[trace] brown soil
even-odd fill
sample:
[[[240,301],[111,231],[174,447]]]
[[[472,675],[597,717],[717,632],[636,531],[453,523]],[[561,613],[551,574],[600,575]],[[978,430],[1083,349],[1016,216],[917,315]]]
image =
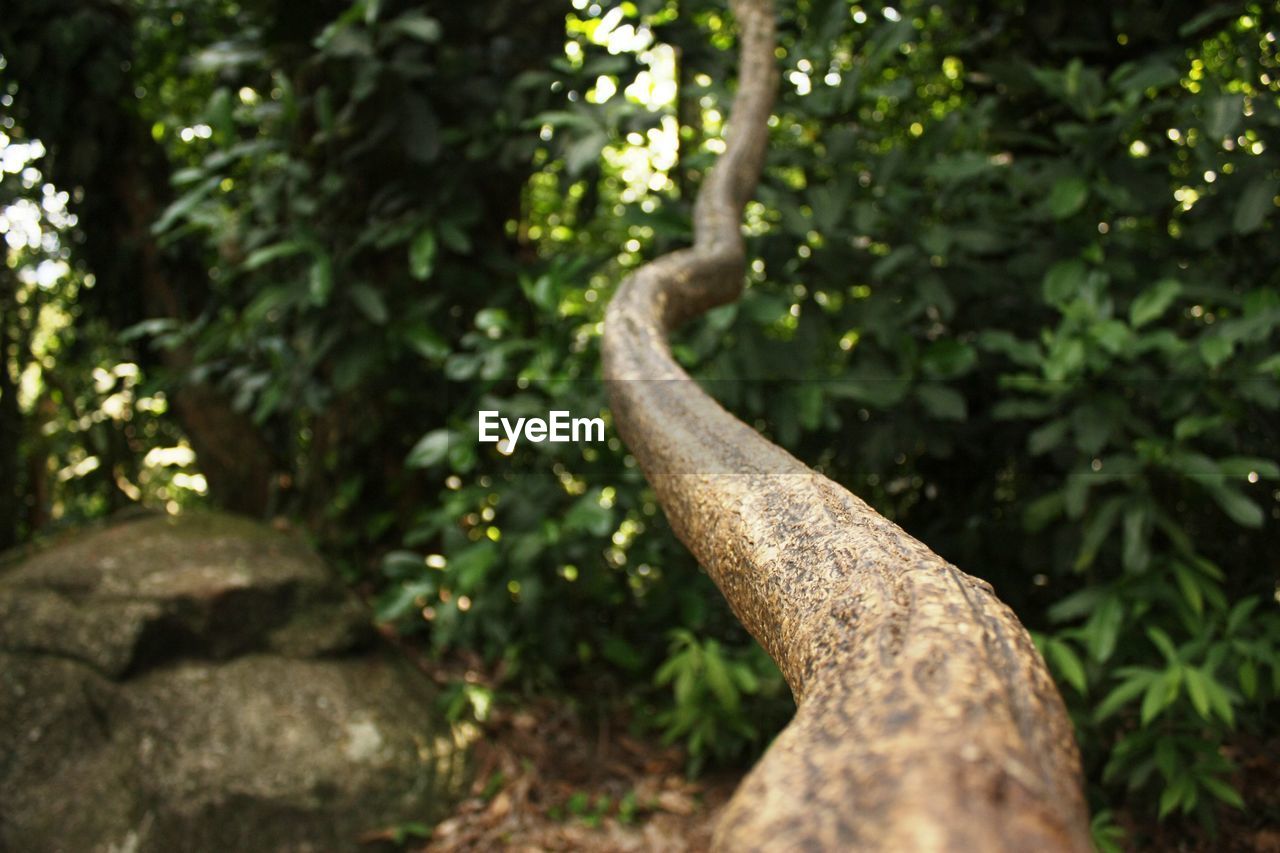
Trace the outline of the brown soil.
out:
[[[708,849],[715,820],[739,780],[736,775],[722,775],[691,781],[684,774],[685,757],[680,750],[602,728],[593,735],[568,706],[542,699],[517,710],[496,710],[484,726],[484,736],[475,749],[476,774],[470,797],[460,803],[452,815],[436,827],[425,851],[702,851]]]

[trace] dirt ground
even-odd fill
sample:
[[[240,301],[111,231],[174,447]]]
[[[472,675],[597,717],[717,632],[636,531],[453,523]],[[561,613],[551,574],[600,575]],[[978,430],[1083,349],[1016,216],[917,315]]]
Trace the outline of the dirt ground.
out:
[[[571,709],[545,700],[515,711],[496,711],[485,726],[485,737],[475,746],[476,773],[471,797],[460,803],[453,815],[437,826],[424,851],[702,851],[708,849],[715,820],[740,778],[735,775],[718,775],[690,781],[684,773],[685,757],[680,750],[634,738],[624,731],[588,732]]]
[[[488,717],[474,749],[475,775],[470,794],[424,839],[407,839],[409,848],[426,853],[512,851],[583,851],[589,853],[644,851],[707,851],[717,818],[741,779],[742,773],[719,773],[688,780],[684,751],[629,733],[633,726],[622,716],[588,726],[570,701],[541,697],[514,708],[497,705]],[[1162,824],[1148,816],[1136,817],[1119,810],[1118,822],[1126,830],[1125,850],[1188,853],[1280,853],[1280,736],[1243,739],[1227,751],[1238,769],[1234,782],[1247,802],[1243,811],[1222,805],[1217,811],[1216,833],[1187,821],[1169,820]],[[441,684],[460,677],[456,665],[445,671],[429,664],[424,666]],[[389,841],[390,831],[372,835],[368,841]],[[466,674],[475,680],[478,668],[473,661]]]
[[[680,750],[618,732],[590,732],[568,707],[546,699],[515,711],[497,711],[485,726],[485,736],[476,748],[476,778],[470,797],[436,828],[422,851],[585,851],[589,853],[641,851],[706,851],[719,813],[740,780],[740,774],[717,774],[691,781],[684,776],[685,758]],[[1243,745],[1233,750],[1248,808],[1243,812],[1223,806],[1219,811],[1216,836],[1191,823],[1119,818],[1128,835],[1125,850],[1191,853],[1280,853],[1280,739]]]

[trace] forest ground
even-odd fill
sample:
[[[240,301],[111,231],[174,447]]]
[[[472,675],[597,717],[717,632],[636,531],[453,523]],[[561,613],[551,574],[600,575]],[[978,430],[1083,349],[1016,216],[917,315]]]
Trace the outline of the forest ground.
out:
[[[593,853],[658,850],[691,853],[708,850],[716,821],[745,771],[717,771],[691,779],[686,775],[687,757],[680,747],[664,745],[654,738],[636,734],[634,713],[620,706],[612,717],[589,720],[571,698],[541,697],[511,705],[496,703],[483,723],[474,751],[475,773],[471,793],[427,837],[421,851],[583,851]],[[1280,734],[1235,744],[1229,756],[1239,769],[1235,782],[1245,797],[1247,809],[1217,808],[1217,833],[1187,822],[1154,820],[1121,813],[1119,823],[1128,833],[1123,850],[1189,853],[1280,853]],[[437,663],[401,645],[420,668],[441,685],[463,679],[475,683],[492,683],[492,677],[476,659]],[[369,834],[367,842],[389,840],[395,831]]]

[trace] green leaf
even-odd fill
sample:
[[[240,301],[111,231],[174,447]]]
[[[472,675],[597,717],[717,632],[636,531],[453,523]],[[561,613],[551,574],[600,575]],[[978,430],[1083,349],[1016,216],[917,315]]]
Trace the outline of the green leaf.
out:
[[[1190,568],[1179,562],[1175,562],[1173,568],[1175,579],[1184,598],[1198,616],[1203,613],[1204,599],[1199,580]]]
[[[1047,302],[1053,305],[1061,305],[1083,292],[1088,275],[1088,268],[1084,261],[1079,259],[1070,259],[1056,264],[1048,271],[1043,280],[1043,294]]]
[[[1255,474],[1264,479],[1280,479],[1280,465],[1273,460],[1260,457],[1246,457],[1234,456],[1219,459],[1218,463],[1222,472],[1229,477],[1247,478],[1251,474]]]
[[[613,530],[613,510],[600,504],[601,491],[597,489],[581,496],[565,515],[564,526],[566,532],[583,531],[597,537],[605,536]]]
[[[1163,777],[1171,782],[1177,779],[1181,774],[1182,759],[1179,753],[1178,745],[1172,738],[1162,738],[1156,742],[1154,752],[1154,762]]]
[[[1236,603],[1228,614],[1225,633],[1229,636],[1235,635],[1248,621],[1261,601],[1255,596],[1249,596]]]
[[[1125,499],[1119,496],[1113,496],[1103,503],[1090,516],[1084,525],[1080,548],[1073,567],[1078,571],[1083,570],[1092,564],[1114,525]]]
[[[294,256],[306,252],[308,248],[307,243],[300,241],[285,241],[260,248],[250,253],[242,265],[242,269],[246,271],[254,271],[275,260]]]
[[[828,396],[835,399],[852,399],[877,408],[887,409],[899,403],[910,391],[910,383],[891,376],[867,376],[865,377],[852,377],[825,383],[823,388]]]
[[[1132,701],[1149,688],[1156,677],[1155,673],[1143,673],[1135,676],[1123,682],[1108,694],[1094,709],[1093,717],[1096,722],[1102,722],[1114,714],[1122,707]]]
[[[456,222],[451,220],[444,220],[439,223],[439,231],[440,239],[444,246],[451,251],[458,254],[469,254],[472,248],[471,239],[467,232]]]
[[[1206,684],[1207,678],[1199,669],[1192,667],[1187,667],[1184,671],[1187,692],[1193,706],[1200,715],[1207,720],[1210,714],[1210,700]]]
[[[151,227],[151,232],[157,236],[167,231],[211,195],[221,182],[221,176],[213,176],[177,198],[169,205]]]
[[[1039,345],[1033,341],[1020,340],[1009,331],[992,329],[987,329],[980,333],[977,340],[978,345],[986,350],[1003,354],[1016,364],[1025,367],[1036,367],[1041,363],[1043,356]]]
[[[1234,487],[1219,483],[1206,483],[1202,484],[1222,510],[1234,521],[1243,527],[1258,528],[1262,526],[1265,520],[1265,513],[1260,506]]]
[[[1182,800],[1182,788],[1172,785],[1165,788],[1162,793],[1159,801],[1158,818],[1162,820],[1165,817],[1181,804]]]
[[[1158,627],[1153,626],[1146,629],[1146,634],[1158,648],[1170,664],[1176,664],[1178,661],[1178,654],[1175,646],[1172,640],[1166,632]]]
[[[1047,201],[1048,208],[1055,218],[1060,220],[1068,218],[1078,212],[1086,202],[1088,195],[1088,185],[1084,180],[1078,177],[1065,177],[1055,182]]]
[[[1204,681],[1204,686],[1208,693],[1210,704],[1217,715],[1230,727],[1235,727],[1235,721],[1231,698],[1225,689],[1214,679],[1208,678]]]
[[[955,378],[970,372],[977,362],[977,354],[973,347],[952,338],[942,338],[931,343],[924,352],[921,361],[921,368],[927,375],[938,378]]]
[[[433,273],[437,251],[437,239],[434,231],[428,229],[420,232],[410,245],[409,258],[411,276],[420,281],[424,281],[430,278]]]
[[[731,670],[735,680],[741,692],[750,695],[758,694],[761,690],[762,684],[748,662],[739,662],[734,665]]]
[[[819,234],[830,234],[839,227],[849,208],[850,192],[847,186],[837,183],[824,183],[811,188],[808,193],[811,208],[813,212],[813,223]]]
[[[405,339],[409,346],[425,358],[431,361],[438,361],[447,357],[451,351],[449,346],[442,337],[424,323],[417,323],[404,331]]]
[[[430,576],[421,580],[388,586],[377,598],[374,605],[374,620],[379,623],[390,623],[403,618],[418,609],[418,601],[425,598],[429,600],[437,594],[436,578]]]
[[[723,709],[735,713],[740,707],[740,696],[720,651],[719,645],[713,641],[705,643],[703,659],[707,683]]]
[[[605,637],[600,647],[602,656],[612,663],[632,673],[638,673],[644,668],[645,658],[632,644],[616,634],[610,634]]]
[[[430,44],[437,42],[441,38],[442,30],[439,22],[418,11],[410,11],[390,22],[390,29],[422,42]]]
[[[350,287],[348,291],[349,295],[361,311],[369,320],[378,325],[382,325],[386,323],[389,317],[388,310],[381,294],[374,288],[366,284],[357,284]]]
[[[469,471],[474,467],[476,456],[475,449],[476,445],[469,442],[459,441],[451,441],[448,456],[449,465],[453,471],[461,473]]]
[[[1055,623],[1071,621],[1094,612],[1107,593],[1105,589],[1095,586],[1086,586],[1064,597],[1049,607],[1048,614],[1051,621]]]
[[[1089,330],[1091,337],[1097,342],[1099,346],[1111,355],[1118,355],[1124,352],[1132,343],[1134,335],[1130,328],[1118,319],[1109,319],[1092,325]]]
[[[1207,136],[1216,143],[1220,143],[1224,138],[1233,133],[1243,116],[1244,102],[1243,96],[1234,94],[1227,94],[1210,99],[1206,114],[1205,131]]]
[[[417,552],[403,549],[392,551],[386,554],[381,561],[381,569],[384,575],[390,578],[399,580],[417,577],[424,571],[425,565],[423,555]]]
[[[1238,234],[1249,234],[1259,230],[1265,219],[1275,209],[1274,198],[1277,192],[1278,183],[1274,180],[1261,180],[1250,183],[1243,191],[1238,199],[1233,219],[1233,227]]]
[[[609,140],[602,131],[593,131],[569,145],[565,153],[565,164],[566,170],[571,177],[579,177],[590,167],[596,164],[599,160],[602,150]]]
[[[788,313],[789,304],[778,295],[757,291],[749,291],[743,301],[743,308],[748,318],[761,325],[770,325],[776,322]]]
[[[333,285],[332,265],[330,259],[327,255],[321,254],[316,257],[310,269],[308,285],[309,294],[312,304],[319,306],[323,306],[327,304]]]
[[[1265,358],[1254,366],[1254,370],[1258,373],[1265,374],[1271,374],[1280,379],[1280,352]]]
[[[916,390],[916,395],[925,410],[931,417],[941,420],[964,421],[967,415],[967,406],[965,398],[957,391],[949,387],[934,383],[920,385]]]
[[[1245,809],[1245,803],[1239,792],[1229,784],[1216,777],[1206,775],[1199,778],[1199,784],[1206,790],[1218,799],[1238,809]]]
[[[451,432],[446,429],[436,429],[423,436],[414,446],[406,458],[406,466],[413,469],[419,469],[433,466],[443,461],[448,452],[451,440]]]
[[[470,545],[449,560],[447,571],[455,581],[457,591],[466,594],[473,594],[482,588],[488,572],[497,562],[499,554],[495,543],[486,540]]]
[[[1145,694],[1141,710],[1141,721],[1144,726],[1148,724],[1177,698],[1181,680],[1181,669],[1169,669],[1160,677],[1151,683]]]
[[[1220,335],[1205,335],[1200,338],[1199,345],[1199,352],[1203,361],[1211,368],[1218,368],[1232,356],[1234,349],[1234,343],[1227,337]]]
[[[1179,441],[1185,441],[1225,425],[1227,421],[1226,416],[1220,413],[1212,415],[1193,415],[1184,417],[1178,420],[1174,428],[1174,438]]]
[[[1123,66],[1112,76],[1112,83],[1127,92],[1140,94],[1151,88],[1160,89],[1178,82],[1181,76],[1177,68],[1166,61],[1158,59],[1147,59],[1140,64]]]
[[[936,159],[926,167],[926,174],[945,183],[958,183],[980,175],[996,168],[990,157],[975,151],[965,151],[955,155],[944,155]]]
[[[373,57],[374,47],[369,33],[361,29],[356,29],[349,25],[342,25],[341,18],[327,27],[315,41],[316,46],[326,54],[336,58],[356,60],[367,60]]]
[[[1237,673],[1241,690],[1248,699],[1256,699],[1258,688],[1258,671],[1256,666],[1251,660],[1245,660],[1239,665]]]
[[[670,657],[659,667],[655,674],[653,679],[655,686],[665,686],[671,682],[686,664],[686,659],[684,655],[677,654]]]
[[[1091,456],[1096,455],[1102,451],[1113,430],[1113,420],[1109,411],[1101,405],[1086,404],[1078,407],[1072,412],[1071,419],[1077,447],[1083,452]]]
[[[1028,449],[1033,456],[1041,455],[1061,445],[1065,440],[1071,425],[1067,419],[1058,419],[1042,426],[1031,432],[1028,438]]]
[[[1178,279],[1166,278],[1159,281],[1139,295],[1131,304],[1129,313],[1130,323],[1135,330],[1159,318],[1173,303],[1181,292],[1182,286]]]
[[[1112,595],[1102,601],[1083,626],[1085,643],[1091,657],[1099,663],[1104,663],[1111,658],[1116,648],[1120,632],[1124,625],[1126,610],[1122,602],[1116,596]]]
[[[1239,14],[1239,8],[1230,4],[1224,4],[1220,5],[1214,4],[1179,27],[1178,35],[1184,38],[1196,33],[1203,28],[1220,20],[1233,17]]]
[[[499,333],[510,326],[510,316],[505,310],[497,308],[485,308],[476,313],[475,326],[481,331],[491,335]]]
[[[952,236],[956,245],[976,255],[985,255],[994,254],[1004,251],[1009,245],[1009,240],[1002,232],[987,228],[958,226],[952,230]]]
[[[200,167],[190,167],[181,169],[173,173],[170,183],[174,186],[184,186],[195,182],[206,177],[206,170]]]
[[[1047,648],[1048,656],[1065,681],[1082,694],[1087,693],[1087,680],[1083,664],[1072,648],[1064,642],[1056,640],[1050,640]]]
[[[1149,564],[1151,555],[1150,546],[1150,506],[1141,500],[1130,505],[1125,514],[1123,528],[1123,541],[1122,564],[1127,572],[1140,573],[1146,570]]]
[[[550,276],[544,274],[535,279],[522,277],[520,282],[525,295],[533,305],[545,311],[551,311],[556,307],[558,300],[555,290],[555,284]]]

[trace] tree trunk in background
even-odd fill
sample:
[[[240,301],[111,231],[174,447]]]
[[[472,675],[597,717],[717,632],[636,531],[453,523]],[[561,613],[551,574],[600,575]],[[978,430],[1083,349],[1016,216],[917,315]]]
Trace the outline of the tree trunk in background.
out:
[[[20,449],[23,427],[23,419],[17,403],[17,378],[10,371],[10,350],[13,344],[9,328],[12,319],[8,314],[16,308],[13,283],[14,271],[0,263],[0,306],[4,310],[0,317],[0,552],[15,545],[19,537],[19,521],[22,514],[22,496],[20,490],[22,464]]]
[[[6,5],[5,27],[0,28],[0,50],[7,60],[6,79],[17,86],[11,111],[27,136],[41,140],[49,154],[39,165],[46,178],[60,188],[84,193],[74,206],[82,238],[79,254],[96,277],[95,287],[80,294],[86,315],[107,320],[117,330],[149,318],[170,318],[187,324],[207,308],[208,272],[198,253],[180,244],[160,249],[151,233],[151,224],[173,197],[164,149],[150,135],[150,123],[139,114],[132,76],[134,22],[126,6],[105,2],[14,2]],[[189,347],[151,353],[172,375],[171,407],[196,453],[215,503],[232,510],[258,516],[267,510],[275,466],[269,446],[249,416],[234,410],[223,391],[188,376],[195,359]]]
[[[98,191],[108,190],[114,206],[128,214],[115,218],[112,236],[116,245],[129,249],[147,316],[171,318],[188,324],[204,306],[207,292],[207,272],[196,258],[180,249],[168,255],[160,250],[151,234],[151,226],[170,199],[169,172],[159,146],[134,121],[117,178]],[[270,447],[248,414],[236,411],[225,393],[208,383],[191,381],[185,375],[196,362],[188,344],[159,352],[162,363],[178,380],[171,396],[172,409],[197,456],[197,465],[206,478],[211,496],[221,507],[259,517],[268,511],[276,467]]]
[[[623,283],[608,310],[603,346],[604,368],[617,427],[651,482],[675,531],[719,586],[738,617],[778,663],[798,702],[797,715],[742,784],[719,823],[715,843],[723,850],[808,849],[1028,851],[1091,850],[1079,757],[1064,705],[1029,635],[989,586],[950,565],[840,486],[814,472],[728,413],[693,383],[671,356],[664,336],[683,321],[739,297],[746,255],[740,231],[741,212],[760,176],[776,82],[773,9],[769,0],[735,0],[741,45],[740,78],[727,151],[704,181],[695,206],[695,245],[650,262]]]

